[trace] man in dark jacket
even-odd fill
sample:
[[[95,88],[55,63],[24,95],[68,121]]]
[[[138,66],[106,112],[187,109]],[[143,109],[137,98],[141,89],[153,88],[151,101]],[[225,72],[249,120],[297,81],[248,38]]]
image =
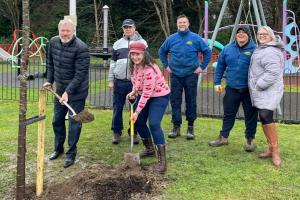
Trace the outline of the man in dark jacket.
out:
[[[172,116],[173,128],[168,136],[170,138],[175,138],[180,135],[180,127],[182,123],[181,109],[182,105],[182,95],[183,89],[185,94],[186,110],[186,119],[188,122],[188,128],[186,134],[186,139],[190,140],[194,139],[194,122],[197,116],[196,113],[197,103],[196,105],[198,74],[207,67],[211,58],[211,50],[202,38],[198,34],[194,33],[189,30],[189,19],[184,15],[177,16],[177,25],[178,31],[167,38],[161,46],[159,50],[159,56],[166,70],[170,72],[171,90],[171,94],[170,98],[172,110]],[[203,53],[203,62],[199,63],[198,53]],[[170,57],[168,60],[168,55],[170,52]]]
[[[223,99],[223,103],[224,113],[222,129],[217,140],[209,142],[209,146],[216,147],[228,144],[228,137],[235,121],[235,118],[241,103],[244,111],[246,128],[245,133],[246,142],[245,151],[250,152],[254,151],[255,147],[253,144],[253,140],[255,136],[257,124],[257,111],[252,105],[248,87],[248,72],[250,64],[251,56],[256,46],[250,37],[250,28],[246,25],[239,25],[236,32],[235,41],[225,46],[219,57],[214,80],[215,89],[218,93],[222,93],[221,79],[226,71],[226,82],[225,95]]]
[[[85,101],[88,94],[89,78],[88,71],[89,73],[89,52],[85,43],[75,36],[75,26],[72,21],[66,20],[61,20],[58,25],[59,36],[51,38],[47,55],[47,82],[42,86],[51,88],[55,81],[56,92],[61,96],[61,100],[55,98],[54,103],[54,108],[53,127],[55,138],[54,152],[50,155],[49,159],[53,160],[59,157],[64,151],[64,142],[66,137],[65,116],[69,109],[62,103],[67,101],[77,114],[85,108]],[[74,164],[77,151],[77,143],[81,134],[82,123],[76,121],[71,117],[69,117],[69,125],[68,142],[69,148],[66,154],[66,158],[64,164],[64,169]]]

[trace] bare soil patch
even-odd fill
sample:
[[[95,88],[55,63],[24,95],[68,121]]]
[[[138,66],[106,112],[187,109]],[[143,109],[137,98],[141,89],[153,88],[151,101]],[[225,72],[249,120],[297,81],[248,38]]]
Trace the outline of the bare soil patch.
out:
[[[152,171],[150,167],[143,167],[129,168],[125,166],[112,166],[94,165],[81,171],[62,182],[57,184],[49,183],[50,185],[45,184],[43,196],[38,198],[35,195],[35,185],[26,186],[26,199],[41,200],[72,200],[76,199],[83,200],[132,200],[142,199],[144,200],[157,199],[161,199],[162,192],[168,181],[166,177],[157,174]]]

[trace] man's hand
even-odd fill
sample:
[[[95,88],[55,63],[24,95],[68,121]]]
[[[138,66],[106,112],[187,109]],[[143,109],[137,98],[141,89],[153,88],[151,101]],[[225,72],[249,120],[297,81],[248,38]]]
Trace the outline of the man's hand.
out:
[[[108,86],[111,90],[114,86],[114,82],[113,81],[109,81]]]
[[[220,94],[222,93],[223,89],[221,85],[215,85],[215,91]]]
[[[170,67],[167,67],[165,68],[167,72],[172,73],[172,71]]]
[[[52,84],[48,82],[45,82],[43,85],[43,87],[47,89],[47,88],[52,89]]]
[[[201,70],[202,71],[200,67],[199,67],[193,72],[196,74],[200,74]]]
[[[67,92],[64,92],[60,100],[59,101],[62,105],[63,103],[64,102],[68,102],[68,96]]]

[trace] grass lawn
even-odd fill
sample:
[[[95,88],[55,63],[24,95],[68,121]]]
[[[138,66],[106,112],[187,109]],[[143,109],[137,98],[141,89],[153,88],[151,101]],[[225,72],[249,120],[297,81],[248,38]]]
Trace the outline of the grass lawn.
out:
[[[247,153],[243,151],[244,139],[243,132],[244,128],[243,121],[237,121],[229,139],[229,145],[225,147],[213,148],[209,147],[207,143],[211,140],[216,138],[221,125],[221,119],[198,118],[195,124],[196,136],[195,141],[188,141],[182,136],[173,140],[167,138],[167,154],[168,170],[166,175],[170,180],[165,189],[162,199],[167,200],[224,199],[228,200],[255,199],[300,199],[300,153],[299,149],[300,139],[299,125],[291,125],[279,124],[281,154],[283,159],[283,165],[280,169],[274,168],[270,160],[262,160],[257,158],[257,154],[265,149],[266,143],[260,125],[258,128],[256,140],[257,150],[253,153]],[[45,183],[58,182],[76,172],[94,164],[119,165],[123,160],[124,152],[128,152],[129,140],[125,133],[119,145],[111,145],[111,134],[110,127],[112,110],[89,110],[95,114],[96,120],[84,126],[78,146],[78,152],[76,164],[65,171],[62,166],[63,158],[50,162],[45,159]],[[0,111],[2,114],[0,120],[1,133],[0,138],[0,198],[15,186],[16,176],[16,161],[18,126],[18,102],[1,101]],[[35,183],[37,124],[28,126],[27,132],[26,183]],[[46,120],[45,152],[47,156],[53,149],[53,136],[51,122],[53,105],[49,104],[46,111],[47,115]],[[28,108],[28,118],[37,115],[38,103],[29,103]],[[165,114],[163,125],[166,134],[171,127],[170,116]],[[142,165],[156,162],[155,158],[142,159]],[[134,151],[138,152],[143,148],[141,144],[134,147]],[[181,130],[183,136],[186,129],[185,123]],[[128,118],[127,111],[123,116]]]

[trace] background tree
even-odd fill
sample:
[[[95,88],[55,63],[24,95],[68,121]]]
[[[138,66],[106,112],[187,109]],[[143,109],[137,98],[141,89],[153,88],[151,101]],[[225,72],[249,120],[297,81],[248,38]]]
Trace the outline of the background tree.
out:
[[[0,12],[2,16],[3,17],[9,20],[11,24],[11,27],[13,30],[21,28],[20,27],[20,15],[21,3],[23,3],[19,0],[0,0]]]

